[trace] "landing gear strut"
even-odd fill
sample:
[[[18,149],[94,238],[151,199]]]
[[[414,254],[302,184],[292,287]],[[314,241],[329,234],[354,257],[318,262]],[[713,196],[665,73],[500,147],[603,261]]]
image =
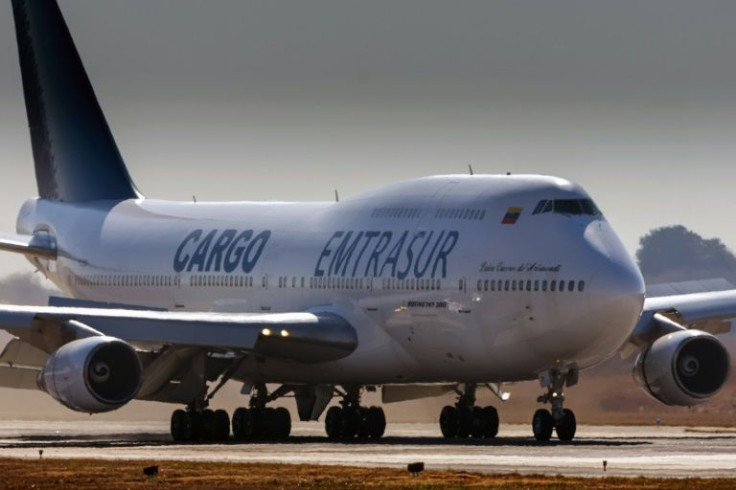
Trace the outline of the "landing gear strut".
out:
[[[540,409],[535,412],[532,422],[532,427],[535,439],[541,441],[550,441],[554,429],[560,441],[569,441],[573,439],[576,431],[576,418],[572,411],[563,407],[565,398],[563,392],[564,387],[576,384],[578,374],[577,370],[571,370],[564,372],[557,370],[552,370],[539,377],[542,386],[547,388],[547,392],[538,398],[538,402],[552,404],[552,410]]]
[[[359,438],[372,438],[377,439],[383,436],[386,426],[386,420],[383,408],[374,406],[368,407],[360,406],[361,396],[361,387],[346,387],[345,392],[341,393],[342,399],[339,406],[332,406],[327,411],[325,419],[325,428],[328,438],[333,440]]]
[[[464,438],[468,437],[479,438],[493,438],[498,434],[499,420],[497,411],[494,406],[479,407],[475,405],[477,384],[471,383],[466,383],[463,391],[457,390],[458,398],[454,406],[446,406],[442,409],[439,421],[441,432],[445,438]]]
[[[260,439],[279,440],[288,438],[291,430],[291,418],[288,410],[282,407],[274,408],[266,407],[266,403],[274,400],[287,393],[290,389],[282,386],[270,395],[267,390],[265,384],[260,383],[254,386],[255,393],[251,398],[249,408],[239,407],[233,412],[232,421],[232,429],[235,440],[256,440]]]

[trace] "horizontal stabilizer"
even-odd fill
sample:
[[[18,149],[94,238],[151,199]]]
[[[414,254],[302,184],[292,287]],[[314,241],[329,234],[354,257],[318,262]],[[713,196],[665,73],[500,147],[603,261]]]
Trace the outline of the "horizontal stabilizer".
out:
[[[55,259],[57,255],[56,243],[47,234],[25,235],[21,235],[4,233],[0,233],[0,250],[24,254],[32,256]]]

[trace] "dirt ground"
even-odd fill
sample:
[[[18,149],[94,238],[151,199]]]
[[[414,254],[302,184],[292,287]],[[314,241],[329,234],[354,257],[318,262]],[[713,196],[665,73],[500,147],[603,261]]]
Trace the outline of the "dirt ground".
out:
[[[736,479],[657,479],[635,478],[570,478],[529,475],[487,475],[465,472],[443,471],[425,471],[414,477],[404,469],[248,464],[177,462],[160,463],[158,475],[150,479],[143,474],[143,468],[154,463],[120,460],[111,461],[50,459],[40,460],[0,459],[0,487],[6,489],[57,489],[72,488],[77,489],[182,488],[186,489],[273,488],[442,488],[504,488],[575,489],[579,488],[622,489],[731,489],[736,487]]]

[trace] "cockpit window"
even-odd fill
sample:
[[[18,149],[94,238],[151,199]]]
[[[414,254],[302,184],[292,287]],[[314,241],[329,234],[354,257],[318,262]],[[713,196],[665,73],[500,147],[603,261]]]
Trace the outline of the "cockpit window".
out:
[[[592,200],[588,199],[556,199],[554,200],[541,200],[535,208],[532,214],[540,214],[552,212],[556,214],[561,214],[566,216],[577,215],[584,215],[601,216],[601,212]]]
[[[562,200],[554,200],[554,212],[557,214],[562,214],[577,215],[582,214],[582,209],[580,205],[580,201],[571,199],[566,199]]]

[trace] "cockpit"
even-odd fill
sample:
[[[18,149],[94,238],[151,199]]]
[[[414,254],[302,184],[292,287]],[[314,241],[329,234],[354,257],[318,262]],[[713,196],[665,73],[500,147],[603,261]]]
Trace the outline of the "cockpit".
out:
[[[555,199],[551,200],[543,200],[539,201],[532,214],[534,215],[538,214],[549,213],[561,214],[566,216],[579,215],[602,216],[602,213],[596,205],[591,199]]]

